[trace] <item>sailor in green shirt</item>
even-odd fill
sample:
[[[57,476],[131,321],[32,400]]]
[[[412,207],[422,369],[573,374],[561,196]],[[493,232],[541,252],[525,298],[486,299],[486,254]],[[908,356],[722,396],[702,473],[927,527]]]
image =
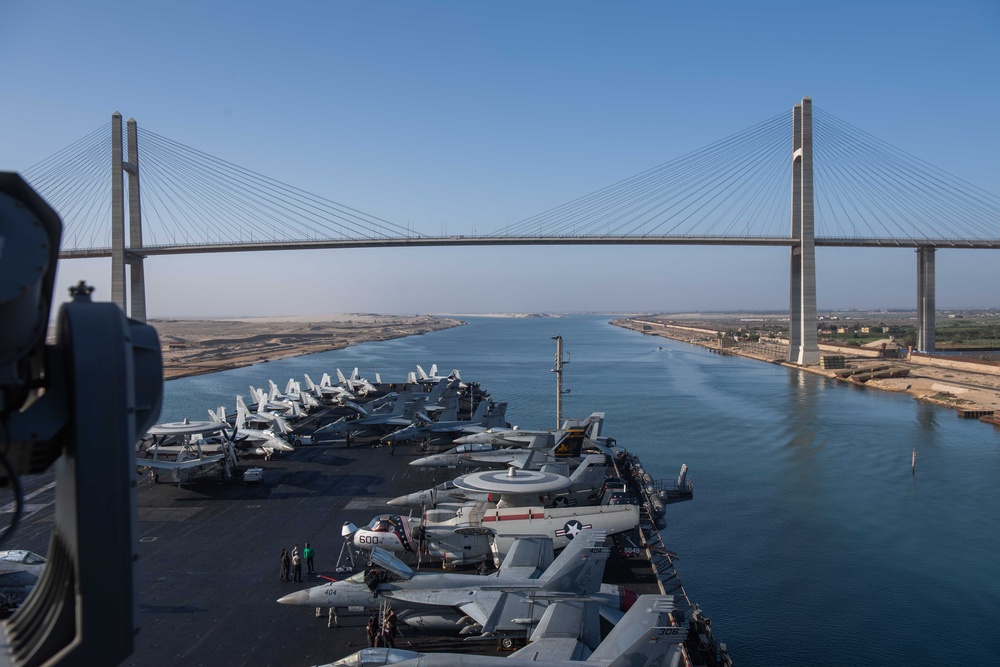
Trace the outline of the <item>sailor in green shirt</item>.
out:
[[[306,562],[307,566],[307,574],[314,574],[314,550],[311,548],[309,543],[305,543],[305,546],[303,550],[303,556]]]

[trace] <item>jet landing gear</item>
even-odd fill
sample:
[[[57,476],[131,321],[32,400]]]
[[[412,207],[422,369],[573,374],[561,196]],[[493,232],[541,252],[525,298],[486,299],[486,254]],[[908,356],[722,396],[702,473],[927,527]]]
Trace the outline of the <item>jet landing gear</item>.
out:
[[[511,652],[523,647],[527,644],[527,640],[508,636],[498,638],[497,643],[497,651],[507,651]]]

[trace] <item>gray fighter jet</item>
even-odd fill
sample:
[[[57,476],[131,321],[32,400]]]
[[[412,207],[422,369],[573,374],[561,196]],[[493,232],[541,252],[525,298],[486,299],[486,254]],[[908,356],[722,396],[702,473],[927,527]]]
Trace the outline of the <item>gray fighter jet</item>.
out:
[[[595,603],[575,600],[557,602],[546,609],[541,621],[531,634],[531,643],[507,657],[441,653],[427,654],[395,648],[367,648],[323,667],[362,667],[391,664],[397,667],[417,667],[425,665],[440,667],[622,667],[672,666],[682,664],[683,657],[679,647],[687,638],[689,628],[673,624],[674,597],[670,595],[642,595],[591,654],[587,647],[599,633],[599,619]]]
[[[409,465],[421,467],[497,466],[527,468],[534,468],[563,459],[579,456],[585,443],[594,445],[604,419],[604,413],[594,413],[585,420],[566,420],[564,428],[556,431],[527,431],[515,430],[499,431],[493,430],[456,439],[460,445],[446,452],[425,457],[412,461]]]
[[[321,607],[377,609],[383,601],[399,612],[401,623],[440,632],[457,632],[463,635],[524,636],[525,627],[537,623],[548,604],[579,595],[601,602],[602,616],[615,623],[635,598],[635,593],[623,587],[601,583],[609,550],[603,547],[604,532],[583,531],[552,561],[552,540],[547,538],[519,538],[496,574],[486,576],[429,572],[415,572],[389,553],[375,548],[367,570],[348,579],[289,594],[277,601],[282,604]]]
[[[343,419],[318,428],[313,434],[330,433],[350,433],[359,441],[378,439],[387,434],[409,425],[413,422],[414,416],[421,409],[427,410],[454,397],[457,393],[457,387],[448,386],[447,382],[442,380],[429,392],[403,392],[397,395],[392,404],[385,404],[376,411],[357,419]]]
[[[502,428],[506,426],[505,417],[507,403],[494,404],[491,400],[482,400],[470,420],[445,420],[443,414],[441,419],[433,420],[423,413],[416,413],[414,423],[382,438],[382,442],[386,443],[390,441],[394,444],[401,444],[416,441],[423,441],[428,445],[448,444],[458,437],[485,431],[492,428]]]

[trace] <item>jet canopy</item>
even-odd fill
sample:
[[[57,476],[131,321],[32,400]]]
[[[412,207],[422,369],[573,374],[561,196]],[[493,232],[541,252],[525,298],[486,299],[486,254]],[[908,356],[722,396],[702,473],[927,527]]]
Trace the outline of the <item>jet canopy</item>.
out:
[[[478,443],[474,444],[464,444],[457,447],[452,451],[457,454],[492,451],[495,449],[491,444]]]
[[[20,563],[28,565],[45,564],[47,559],[33,552],[25,550],[8,550],[6,551],[0,551],[0,561],[11,563]]]

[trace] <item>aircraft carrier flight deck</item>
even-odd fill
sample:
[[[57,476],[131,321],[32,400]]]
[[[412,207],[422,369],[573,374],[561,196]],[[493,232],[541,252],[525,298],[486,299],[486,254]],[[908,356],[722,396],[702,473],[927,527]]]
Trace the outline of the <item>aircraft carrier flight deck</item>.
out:
[[[179,484],[143,477],[137,486],[139,558],[136,583],[139,631],[133,655],[122,664],[139,666],[192,665],[314,665],[330,663],[367,646],[365,627],[368,613],[338,613],[334,628],[326,610],[283,605],[275,602],[287,594],[351,575],[336,566],[348,564],[342,529],[347,522],[363,527],[379,513],[420,515],[420,509],[387,508],[386,500],[437,485],[461,473],[452,468],[426,468],[407,465],[427,452],[414,445],[396,446],[328,440],[318,433],[312,442],[264,460],[240,458],[239,471],[258,466],[264,470],[259,483],[244,483],[240,477],[223,482],[219,475],[199,477]],[[641,463],[624,453],[617,458],[618,475],[634,478],[637,494],[643,497],[636,553],[628,558],[613,555],[606,568],[604,582],[625,584],[637,593],[676,594],[678,610],[692,609],[656,527],[649,496],[642,495]],[[51,473],[27,480],[28,507],[14,546],[45,553],[53,516]],[[396,647],[504,656],[496,640],[463,641],[462,637],[439,637],[401,625]],[[688,645],[689,664],[730,664],[725,648],[712,638],[710,627],[698,618],[694,642]],[[280,581],[280,551],[308,543],[315,551],[315,575],[308,575],[303,564],[302,583]],[[307,434],[332,420],[330,407],[316,409],[296,427],[296,434]],[[421,556],[420,570],[441,571],[441,560]],[[418,554],[396,554],[416,571]],[[364,567],[364,552],[356,552],[358,570]]]

